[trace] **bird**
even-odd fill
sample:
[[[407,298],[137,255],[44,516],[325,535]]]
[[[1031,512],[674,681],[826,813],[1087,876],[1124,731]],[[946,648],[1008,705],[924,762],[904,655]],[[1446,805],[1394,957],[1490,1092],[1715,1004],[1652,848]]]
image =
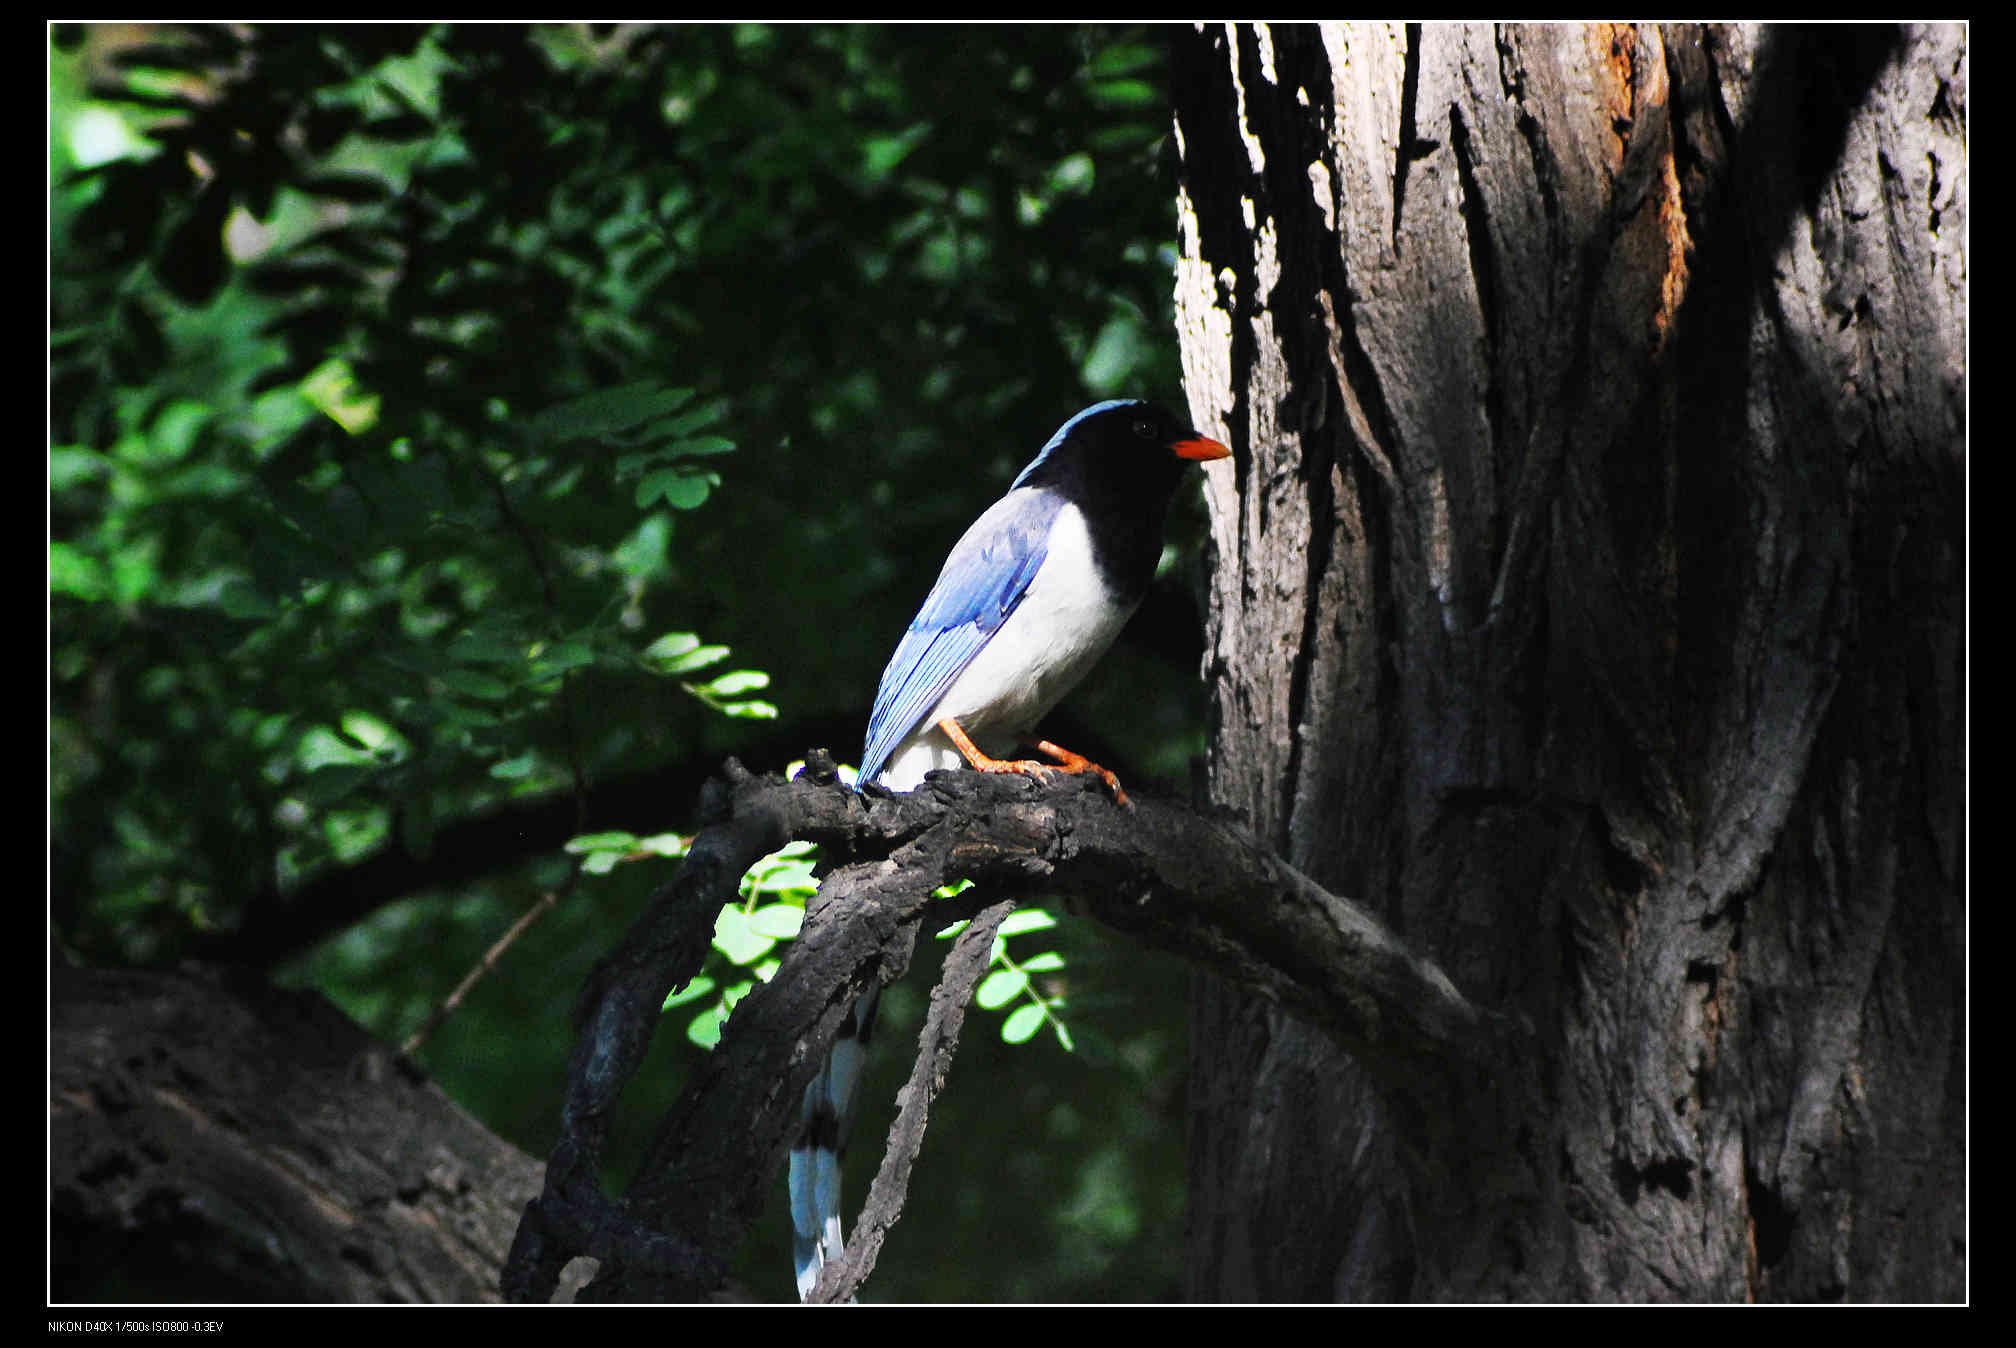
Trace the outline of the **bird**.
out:
[[[1229,457],[1233,451],[1152,402],[1120,398],[1093,404],[1068,419],[958,541],[882,673],[856,782],[903,793],[920,785],[930,771],[965,767],[988,773],[1097,774],[1120,805],[1128,804],[1123,786],[1109,769],[1049,741],[1028,738],[1039,721],[1090,671],[1143,600],[1160,557],[1167,512],[1188,466]],[[789,1156],[788,1180],[800,1298],[809,1297],[825,1264],[843,1253],[839,1171],[880,994],[873,986],[851,1007],[825,1063],[803,1095],[800,1135]],[[1020,743],[1046,756],[1042,759],[1005,757]]]

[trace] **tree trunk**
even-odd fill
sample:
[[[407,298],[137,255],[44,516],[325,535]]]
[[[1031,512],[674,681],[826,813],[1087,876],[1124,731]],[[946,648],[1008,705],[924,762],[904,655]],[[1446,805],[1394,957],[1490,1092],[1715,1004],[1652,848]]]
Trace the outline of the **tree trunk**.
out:
[[[1378,912],[1471,996],[1531,1030],[1491,1078],[1375,1084],[1338,1050],[1264,1001],[1199,976],[1194,1002],[1189,1275],[1195,1299],[1951,1300],[1964,1296],[1963,515],[1967,32],[1963,27],[1185,27],[1173,61],[1182,174],[1177,305],[1194,424],[1240,449],[1208,483],[1215,546],[1207,669],[1214,691],[1210,793],[1310,876]]]

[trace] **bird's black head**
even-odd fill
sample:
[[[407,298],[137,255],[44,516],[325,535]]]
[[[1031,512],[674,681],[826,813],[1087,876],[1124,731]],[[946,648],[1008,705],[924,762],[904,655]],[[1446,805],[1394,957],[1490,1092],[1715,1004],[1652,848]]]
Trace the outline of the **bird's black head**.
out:
[[[1068,420],[1016,480],[1014,488],[1041,488],[1057,493],[1074,506],[1086,521],[1098,573],[1117,602],[1132,606],[1145,594],[1161,550],[1165,517],[1185,469],[1191,464],[1228,457],[1232,452],[1219,442],[1199,435],[1183,420],[1150,403],[1130,400],[1099,403]]]
[[[1131,497],[1158,508],[1167,502],[1188,463],[1227,458],[1232,452],[1219,442],[1199,435],[1188,423],[1154,404],[1136,400],[1114,400],[1093,405],[1066,421],[1015,481],[1014,485],[1054,486],[1080,502],[1094,498],[1124,500]]]

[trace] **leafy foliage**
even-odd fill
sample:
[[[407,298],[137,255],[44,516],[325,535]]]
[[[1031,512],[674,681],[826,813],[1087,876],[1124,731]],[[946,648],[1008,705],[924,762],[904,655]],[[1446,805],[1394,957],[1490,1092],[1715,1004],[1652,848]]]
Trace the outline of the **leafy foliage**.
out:
[[[1123,390],[1173,396],[1159,48],[1141,30],[718,26],[58,26],[52,65],[50,496],[52,919],[75,957],[106,963],[169,960],[257,920],[288,921],[294,895],[389,855],[427,870],[447,829],[527,803],[573,801],[577,853],[598,877],[543,920],[425,1051],[428,1064],[466,1105],[527,1148],[543,1149],[580,976],[641,902],[656,868],[616,860],[677,855],[680,798],[648,822],[589,817],[594,787],[721,755],[776,718],[861,717],[882,661],[949,543],[1068,411]],[[506,924],[571,870],[556,844],[497,854],[479,881],[415,887],[291,965],[388,1037],[409,1033]],[[1009,1287],[885,1258],[891,1297],[1096,1296],[1100,1271],[1138,1261],[1126,1295],[1157,1295],[1175,1280],[1135,1226],[1072,1245],[1060,1209],[1031,1211],[1033,1260]],[[1192,670],[1117,651],[1110,683],[1086,696],[1143,738],[1156,771],[1178,771],[1196,734]],[[1081,1024],[1081,1060],[1031,1088],[1131,1093],[1174,1069],[1160,1030],[1109,1045]],[[1095,1164],[1061,1134],[1039,1147],[1028,1181],[1063,1195],[1092,1164],[1104,1195],[1147,1192],[1138,1149]],[[748,940],[780,938],[796,871],[757,879]],[[760,962],[723,965],[694,1009],[717,1009]],[[686,1070],[675,1043],[651,1069],[661,1104]],[[1018,1001],[1063,995],[1039,951]],[[1073,966],[1097,968],[1096,937],[1071,934]],[[781,1222],[751,1268],[783,1269]],[[910,992],[896,988],[884,1012],[900,1024]]]

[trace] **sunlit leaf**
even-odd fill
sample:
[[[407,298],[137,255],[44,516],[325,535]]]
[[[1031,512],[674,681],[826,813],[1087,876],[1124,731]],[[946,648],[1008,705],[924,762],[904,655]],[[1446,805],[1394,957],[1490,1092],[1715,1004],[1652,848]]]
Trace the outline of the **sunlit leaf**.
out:
[[[728,646],[704,645],[692,633],[671,633],[655,642],[642,653],[643,661],[658,673],[673,676],[682,675],[718,662],[730,654]]]
[[[749,917],[739,906],[731,904],[723,908],[717,917],[713,944],[732,964],[745,965],[752,963],[767,953],[775,943],[773,938],[753,928]]]
[[[864,171],[871,181],[886,177],[906,160],[929,133],[930,127],[925,123],[919,123],[895,135],[869,138],[862,146]]]
[[[1092,88],[1092,100],[1100,106],[1134,108],[1154,106],[1162,97],[1161,92],[1150,82],[1143,80],[1115,79],[1096,83]]]
[[[776,940],[789,940],[798,936],[804,917],[804,911],[801,907],[787,904],[771,904],[759,907],[749,914],[749,929],[756,934]]]
[[[517,780],[528,776],[536,767],[538,755],[529,751],[492,765],[488,772],[491,777],[506,780]]]
[[[705,686],[707,692],[716,697],[730,697],[741,693],[768,688],[771,677],[764,671],[744,669],[725,673],[709,681]]]
[[[700,1047],[711,1051],[718,1044],[722,1026],[730,1009],[718,1003],[696,1015],[686,1028],[686,1036],[689,1041]]]
[[[59,540],[50,542],[49,560],[50,588],[52,593],[66,594],[84,600],[97,600],[105,597],[111,586],[103,562],[73,545]]]
[[[1034,931],[1049,929],[1057,925],[1056,919],[1041,908],[1024,908],[1008,915],[1001,925],[999,935],[1004,938]]]
[[[566,852],[577,854],[606,850],[628,850],[638,846],[638,839],[631,833],[620,831],[610,831],[578,836],[569,840],[563,845]]]
[[[686,855],[690,847],[690,839],[675,833],[666,833],[647,836],[636,841],[636,849],[664,857],[674,858]]]
[[[702,975],[695,977],[683,988],[668,994],[661,1006],[661,1010],[668,1010],[697,1001],[710,995],[715,991],[717,984],[713,978]]]
[[[1020,969],[1000,969],[989,974],[981,983],[975,994],[975,1001],[985,1009],[998,1009],[1012,1001],[1028,988],[1028,977]]]
[[[1045,1020],[1045,1011],[1041,1005],[1027,1004],[1018,1008],[1004,1019],[1000,1033],[1004,1041],[1013,1044],[1024,1043],[1034,1036]]]

